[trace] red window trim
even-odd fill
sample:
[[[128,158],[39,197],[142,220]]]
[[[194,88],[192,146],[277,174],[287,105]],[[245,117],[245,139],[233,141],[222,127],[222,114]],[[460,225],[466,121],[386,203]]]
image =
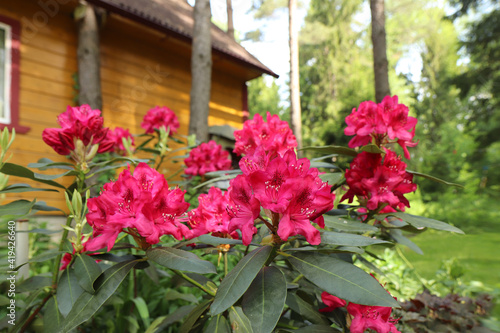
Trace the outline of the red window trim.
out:
[[[11,119],[10,124],[0,124],[0,130],[6,127],[10,130],[15,129],[17,133],[27,133],[31,128],[19,125],[19,90],[20,74],[19,70],[20,62],[20,39],[21,27],[20,22],[7,16],[0,15],[0,22],[7,24],[11,27],[11,74],[10,97],[10,117]]]

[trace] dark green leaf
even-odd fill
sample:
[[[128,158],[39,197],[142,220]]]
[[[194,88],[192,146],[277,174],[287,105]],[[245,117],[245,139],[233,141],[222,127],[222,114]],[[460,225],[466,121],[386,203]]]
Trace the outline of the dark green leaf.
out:
[[[216,273],[216,270],[214,266],[211,262],[199,259],[197,255],[190,252],[172,248],[164,247],[158,247],[147,250],[148,259],[153,261],[162,266],[173,269],[203,274],[206,273]]]
[[[82,293],[76,302],[78,306],[73,307],[64,321],[61,328],[58,332],[68,332],[93,316],[109,297],[111,297],[121,283],[130,271],[138,262],[138,260],[119,263],[104,271],[95,282],[96,292],[92,294],[85,292]]]
[[[342,260],[337,259],[330,256],[317,253],[304,252],[300,253],[296,252],[293,256],[287,256],[288,261],[301,273],[309,280],[315,284],[322,290],[326,291],[338,297],[358,304],[384,306],[399,307],[399,305],[375,279],[359,268]]]
[[[310,163],[310,167],[313,168],[321,168],[336,169],[337,167],[337,166],[331,163],[317,161],[313,161]]]
[[[229,174],[231,175],[226,175],[219,177],[211,179],[196,186],[192,189],[197,189],[203,187],[217,182],[222,181],[230,180],[237,177],[239,175],[237,174]]]
[[[464,186],[459,184],[448,182],[433,176],[418,172],[415,171],[405,170],[409,173],[413,175],[421,177],[440,183],[450,186],[458,187],[460,188],[464,188]]]
[[[234,307],[232,306],[229,311],[229,316],[233,333],[253,333],[253,332],[250,320],[246,316],[243,311],[241,307]]]
[[[315,324],[328,324],[329,320],[319,312],[317,308],[314,307],[303,299],[297,295],[293,292],[289,292],[286,298],[286,304],[294,311],[302,316],[306,319]]]
[[[5,205],[1,205],[0,208],[0,216],[4,217],[13,216],[22,216],[26,215],[31,212],[32,209],[35,204],[36,200],[35,198],[32,202],[22,199],[21,200],[17,200],[12,202]]]
[[[91,294],[95,291],[94,287],[94,283],[101,274],[101,270],[100,266],[96,263],[94,259],[84,254],[78,254],[75,259],[74,267],[76,276],[81,287],[86,291]]]
[[[212,318],[208,324],[207,328],[204,331],[204,333],[232,333],[231,328],[225,317],[220,314],[215,317],[212,317]]]
[[[16,287],[16,292],[31,292],[38,289],[46,287],[51,286],[52,282],[52,278],[48,276],[44,276],[36,275],[25,280],[20,284]]]
[[[260,270],[267,261],[273,250],[272,246],[264,246],[254,250],[243,258],[237,264],[222,281],[218,289],[213,303],[210,309],[210,314],[213,316],[223,312],[236,302],[246,291]]]
[[[59,174],[51,175],[36,173],[34,173],[35,179],[35,180],[39,181],[42,180],[47,181],[57,179],[66,176],[74,176],[78,175],[78,172],[74,170],[70,170]]]
[[[55,169],[59,169],[74,170],[74,164],[69,162],[55,162],[47,158],[40,158],[37,163],[32,163],[28,164],[28,167],[32,168],[36,168],[40,170]]]
[[[377,146],[373,144],[369,144],[360,148],[360,151],[377,154],[382,154],[386,152]]]
[[[216,245],[227,244],[242,244],[242,241],[237,239],[233,239],[217,237],[206,234],[190,240],[192,243],[196,243],[200,242],[206,244],[213,245],[218,246]]]
[[[204,175],[208,177],[209,178],[218,177],[226,175],[235,175],[242,174],[242,171],[238,169],[234,169],[236,170],[225,170],[215,171],[209,172]]]
[[[37,201],[33,207],[33,210],[40,211],[59,211],[64,212],[60,209],[55,207],[49,206],[43,201]]]
[[[302,333],[329,333],[342,332],[338,330],[331,327],[327,325],[310,325],[298,329],[293,331],[293,332]]]
[[[396,213],[391,213],[376,215],[377,219],[381,218],[382,219],[388,216],[393,216],[402,220],[417,228],[429,228],[438,230],[449,231],[464,234],[463,231],[451,225],[444,222],[424,217],[409,214],[400,212],[394,212]]]
[[[73,270],[68,268],[62,272],[61,278],[59,280],[57,287],[57,297],[59,309],[63,316],[66,317],[72,308],[78,298],[84,292],[80,285],[79,286],[78,280]]]
[[[334,216],[324,215],[325,224],[329,227],[339,231],[343,231],[348,232],[357,233],[374,232],[379,230],[375,227],[374,226],[363,223],[356,221],[346,219],[346,218]]]
[[[26,178],[46,184],[64,189],[66,188],[62,185],[52,180],[45,180],[36,178],[34,173],[30,170],[22,166],[10,163],[5,163],[0,171],[1,172],[8,175],[17,176],[19,177]]]
[[[60,326],[64,318],[59,310],[58,301],[57,297],[55,294],[47,303],[44,308],[43,324],[43,328],[44,332],[56,332]]]
[[[357,152],[353,149],[341,146],[336,146],[330,145],[332,146],[325,146],[309,147],[305,147],[300,150],[305,150],[318,152],[324,154],[339,154],[353,157],[357,156]]]
[[[133,302],[145,326],[145,327],[149,327],[150,323],[149,311],[146,303],[142,297],[137,297],[131,300],[133,301]]]
[[[321,233],[321,244],[327,244],[343,246],[367,246],[375,244],[390,243],[386,241],[382,240],[364,236],[346,233],[328,232],[326,231]]]
[[[286,280],[282,272],[277,267],[263,267],[243,296],[242,307],[245,314],[249,319],[254,332],[256,333],[267,332],[272,332],[281,316],[285,303],[287,292]]]
[[[402,234],[402,231],[398,229],[391,229],[393,230],[389,230],[389,233],[394,240],[398,243],[406,246],[415,252],[421,255],[423,255],[424,254],[422,250],[413,242]]]
[[[329,185],[332,185],[337,184],[341,182],[343,178],[343,174],[341,172],[337,172],[335,173],[327,173],[319,175],[320,179],[325,182],[328,182]]]
[[[4,188],[5,189],[0,190],[0,193],[17,193],[28,192],[41,191],[45,191],[58,192],[58,190],[52,189],[38,188],[34,188],[31,186],[27,184],[14,184],[16,185],[11,185]]]
[[[165,294],[164,298],[168,301],[172,300],[181,299],[195,304],[198,303],[198,299],[192,294],[187,294],[174,290],[168,290]]]
[[[211,300],[205,300],[205,301],[196,306],[189,314],[179,330],[179,333],[189,333],[191,329],[197,326],[198,319],[202,316],[209,306],[211,302]]]
[[[66,253],[62,251],[49,251],[44,253],[43,253],[30,259],[29,262],[43,262],[51,259],[56,257],[60,254]]]
[[[176,322],[180,321],[192,311],[197,305],[187,305],[179,308],[172,313],[166,316],[159,317],[150,325],[145,333],[156,333],[163,332],[163,329]]]

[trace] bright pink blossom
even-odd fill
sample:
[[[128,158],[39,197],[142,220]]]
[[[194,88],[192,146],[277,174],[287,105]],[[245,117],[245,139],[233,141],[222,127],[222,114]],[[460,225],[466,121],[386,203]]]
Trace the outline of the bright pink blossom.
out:
[[[271,115],[268,111],[267,116],[267,122],[264,122],[262,116],[258,114],[255,115],[253,120],[246,120],[242,130],[235,131],[234,134],[236,140],[234,152],[240,155],[242,154],[249,155],[253,154],[258,147],[262,147],[267,152],[283,154],[288,150],[297,147],[296,139],[286,121],[281,121],[277,115]]]
[[[356,196],[362,205],[371,210],[375,210],[381,207],[389,206],[395,210],[405,211],[405,207],[410,207],[408,200],[404,196],[404,194],[415,191],[417,186],[412,182],[413,178],[412,174],[406,172],[406,164],[391,150],[385,149],[385,157],[381,154],[374,154],[366,152],[360,152],[352,162],[349,169],[345,172],[346,183],[350,187],[346,194],[342,197],[341,201],[348,199],[350,204]]]
[[[221,145],[217,144],[213,139],[207,143],[203,143],[189,152],[189,157],[184,160],[187,168],[184,172],[188,175],[204,175],[208,172],[223,170],[227,170],[231,168],[231,161],[229,158],[229,152],[223,149]]]
[[[415,134],[415,127],[418,119],[408,116],[408,108],[403,104],[398,104],[398,96],[386,96],[381,103],[377,104],[371,101],[362,102],[357,109],[353,109],[351,114],[345,118],[347,128],[343,131],[347,135],[355,135],[348,144],[352,148],[362,146],[368,144],[373,141],[379,146],[394,142],[398,143],[403,148],[405,157],[409,159],[410,157],[407,147],[413,147],[418,144],[412,141]]]
[[[162,107],[156,106],[148,111],[144,117],[141,126],[148,133],[154,133],[154,131],[160,129],[162,126],[164,129],[169,131],[170,135],[176,133],[180,125],[178,119],[176,115],[172,110],[167,107]]]
[[[120,127],[117,127],[113,130],[109,130],[108,133],[108,139],[113,142],[114,146],[114,151],[120,155],[124,155],[123,156],[127,154],[125,147],[123,143],[123,139],[130,139],[131,141],[131,145],[133,146],[135,142],[133,137],[130,133],[128,129],[124,129]]]
[[[217,237],[228,238],[239,238],[237,233],[235,232],[230,233],[228,228],[231,217],[228,211],[228,207],[230,203],[229,195],[216,187],[210,187],[208,194],[201,194],[199,197],[199,206],[188,213],[189,219],[188,223],[192,230],[192,235],[187,238],[192,238],[209,233]]]
[[[244,174],[234,179],[230,185],[230,197],[240,210],[242,206],[232,193],[244,192],[245,202],[254,202],[256,207],[252,210],[246,205],[245,215],[241,212],[234,212],[230,225],[231,230],[238,229],[242,230],[244,244],[252,237],[243,230],[254,230],[254,221],[259,214],[258,207],[262,206],[267,213],[277,224],[277,234],[284,242],[290,237],[296,235],[303,235],[310,244],[316,245],[321,242],[320,233],[310,222],[316,222],[320,227],[324,227],[323,214],[333,208],[334,195],[330,191],[330,187],[319,178],[317,169],[311,168],[308,159],[297,159],[293,150],[288,150],[281,156],[272,152],[266,154],[260,146],[253,154],[243,157],[239,164]]]
[[[379,333],[400,333],[395,326],[397,319],[391,318],[392,307],[371,306],[363,305],[350,302],[347,306],[347,311],[352,319],[349,329],[351,333],[363,333],[368,329],[372,329]],[[321,312],[330,312],[340,307],[345,307],[346,301],[341,299],[324,291],[321,295],[322,300],[328,307],[318,310]]]
[[[62,128],[48,128],[43,131],[42,136],[43,141],[53,148],[58,154],[65,155],[72,153],[75,149],[77,140],[81,141],[86,150],[90,150],[91,146],[98,145],[97,153],[101,153],[109,151],[113,149],[113,142],[107,138],[108,128],[103,127],[103,119],[100,115],[102,111],[96,110],[92,110],[89,105],[83,105],[79,107],[74,107],[68,106],[66,111],[58,116],[58,122]]]
[[[106,247],[110,250],[113,246],[118,234],[125,229],[148,244],[155,244],[159,242],[159,237],[167,234],[179,239],[189,232],[189,228],[180,222],[180,218],[190,205],[184,201],[184,191],[177,189],[170,190],[164,176],[144,163],[139,163],[132,175],[129,169],[124,170],[115,182],[105,184],[100,196],[88,200],[88,209],[87,220],[93,229],[93,237],[87,242],[87,249],[92,251]]]

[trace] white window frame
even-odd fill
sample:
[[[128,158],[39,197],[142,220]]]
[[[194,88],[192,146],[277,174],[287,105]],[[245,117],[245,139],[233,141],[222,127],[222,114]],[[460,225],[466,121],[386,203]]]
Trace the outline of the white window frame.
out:
[[[4,116],[0,115],[0,123],[5,124],[11,124],[11,95],[11,76],[12,50],[11,46],[12,40],[12,30],[11,26],[4,23],[0,21],[0,29],[5,30],[5,50],[6,54],[4,66],[4,71],[5,75],[4,80]]]

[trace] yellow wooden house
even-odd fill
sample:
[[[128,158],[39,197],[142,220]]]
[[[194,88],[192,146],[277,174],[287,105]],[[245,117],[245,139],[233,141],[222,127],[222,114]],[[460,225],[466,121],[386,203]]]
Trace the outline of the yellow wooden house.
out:
[[[154,106],[167,106],[176,112],[181,126],[178,133],[187,134],[189,119],[189,99],[191,83],[190,66],[193,19],[193,8],[184,0],[88,0],[89,4],[101,8],[106,17],[100,31],[100,53],[103,108],[102,112],[106,126],[129,128],[132,133],[141,133],[140,124],[145,113]],[[0,5],[0,129],[4,127],[15,128],[17,132],[16,140],[10,151],[13,155],[11,162],[25,166],[43,157],[58,161],[65,161],[65,157],[59,156],[41,140],[43,128],[58,127],[56,116],[65,111],[68,105],[75,106],[75,78],[77,74],[77,29],[73,13],[79,5],[78,0],[1,0]],[[213,24],[211,30],[213,63],[209,125],[229,125],[236,128],[241,128],[247,109],[246,82],[263,74],[276,75],[220,29]],[[62,193],[41,192],[36,196],[48,204],[65,210]],[[12,182],[25,181],[12,177]]]

